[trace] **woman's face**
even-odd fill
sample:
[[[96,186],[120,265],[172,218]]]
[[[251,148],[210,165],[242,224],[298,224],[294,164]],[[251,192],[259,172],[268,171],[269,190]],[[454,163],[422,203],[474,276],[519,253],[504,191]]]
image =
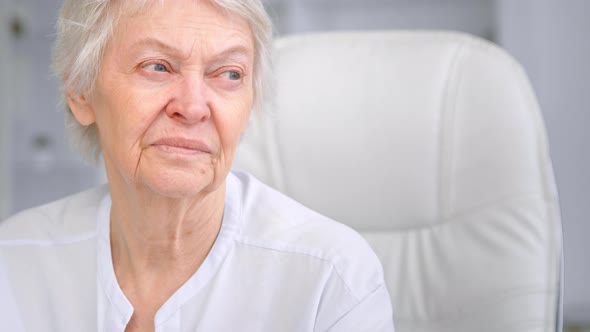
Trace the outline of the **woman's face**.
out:
[[[71,107],[78,120],[84,124],[95,122],[98,128],[102,151],[110,182],[132,185],[137,189],[146,189],[170,197],[184,197],[215,190],[222,184],[230,168],[238,141],[247,124],[253,101],[254,42],[252,33],[246,20],[215,7],[206,0],[176,0],[152,4],[133,16],[123,16],[105,50],[94,95],[83,101],[87,107]]]

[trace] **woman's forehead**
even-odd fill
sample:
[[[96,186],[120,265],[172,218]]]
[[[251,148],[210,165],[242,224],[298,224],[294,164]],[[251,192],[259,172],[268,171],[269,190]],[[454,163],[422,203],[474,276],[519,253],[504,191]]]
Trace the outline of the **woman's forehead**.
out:
[[[171,1],[159,0],[145,0],[145,6],[138,10],[132,15],[123,14],[115,29],[114,38],[125,44],[132,43],[144,43],[145,40],[158,39],[181,49],[198,47],[209,48],[212,52],[219,48],[236,47],[254,50],[254,39],[248,22],[238,15],[215,5],[207,0],[175,0]]]
[[[158,11],[163,11],[165,12],[175,5],[180,5],[185,8],[191,7],[198,8],[215,8],[220,14],[224,14],[230,16],[234,14],[225,8],[223,8],[214,0],[135,0],[131,1],[123,0],[112,0],[115,5],[110,7],[117,11],[117,15],[119,19],[124,19],[133,16]]]

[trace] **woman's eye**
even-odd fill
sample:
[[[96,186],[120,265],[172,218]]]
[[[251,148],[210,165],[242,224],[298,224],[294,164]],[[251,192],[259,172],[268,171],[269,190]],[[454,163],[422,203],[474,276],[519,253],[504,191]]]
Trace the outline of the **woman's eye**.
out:
[[[166,72],[168,71],[167,67],[163,64],[157,63],[153,64],[149,64],[143,67],[146,69],[158,72]]]
[[[240,73],[236,71],[227,71],[222,74],[222,76],[231,80],[237,81],[241,79],[242,77],[241,73]]]

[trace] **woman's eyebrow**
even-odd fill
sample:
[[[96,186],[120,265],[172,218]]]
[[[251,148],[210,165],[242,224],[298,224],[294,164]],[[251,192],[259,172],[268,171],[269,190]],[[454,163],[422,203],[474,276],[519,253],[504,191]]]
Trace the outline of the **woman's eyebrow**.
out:
[[[213,58],[217,60],[231,59],[246,60],[250,60],[253,56],[254,51],[250,48],[243,45],[234,45],[236,46],[231,46],[218,52],[213,55]]]
[[[153,37],[145,37],[131,44],[131,49],[151,48],[169,53],[171,54],[186,55],[186,52],[175,46]],[[243,59],[248,60],[253,57],[254,50],[242,44],[237,44],[216,52],[211,57],[216,60],[233,59]]]
[[[131,44],[131,49],[152,48],[159,50],[165,51],[168,53],[173,53],[182,54],[182,52],[179,48],[153,37],[147,37],[139,40]]]

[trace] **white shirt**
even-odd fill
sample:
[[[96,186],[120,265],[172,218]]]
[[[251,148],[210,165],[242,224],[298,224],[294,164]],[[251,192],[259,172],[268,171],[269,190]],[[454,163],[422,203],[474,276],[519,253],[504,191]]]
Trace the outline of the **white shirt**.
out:
[[[261,332],[318,331],[393,332],[391,305],[379,260],[364,240],[354,231],[304,207],[246,174],[233,172],[228,176],[225,207],[221,230],[210,252],[196,273],[170,297],[155,315],[155,331],[170,331]],[[133,313],[133,308],[118,285],[112,264],[109,232],[110,196],[106,185],[44,206],[22,212],[0,224],[0,330],[21,331],[124,331]]]

